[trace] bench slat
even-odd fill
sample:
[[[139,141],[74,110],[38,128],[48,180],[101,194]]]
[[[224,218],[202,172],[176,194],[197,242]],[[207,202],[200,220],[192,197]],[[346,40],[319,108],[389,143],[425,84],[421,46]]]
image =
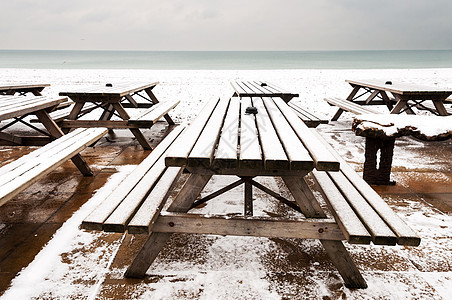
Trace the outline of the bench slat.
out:
[[[304,146],[290,125],[281,113],[279,109],[275,104],[272,98],[264,97],[263,101],[267,109],[269,115],[271,119],[280,138],[290,162],[290,169],[295,170],[305,170],[311,168],[313,168],[314,164],[313,160]]]
[[[182,174],[183,168],[179,167],[168,167],[156,185],[152,190],[127,226],[127,229],[130,234],[142,233],[149,234],[152,226],[166,202],[180,175]]]
[[[371,236],[353,210],[337,188],[335,188],[326,172],[322,172],[314,170],[312,173],[316,182],[321,187],[321,191],[330,209],[343,232],[348,242],[352,244],[370,244],[371,240]]]
[[[293,129],[301,139],[305,140],[306,142],[304,145],[309,152],[315,163],[317,170],[330,170],[335,171],[339,170],[339,163],[330,151],[325,148],[321,142],[309,129],[303,122],[284,102],[284,101],[278,98],[274,98],[275,103],[279,109],[286,117]]]
[[[190,153],[188,157],[187,165],[191,167],[203,167],[208,168],[211,166],[215,152],[217,142],[218,142],[222,124],[225,117],[226,113],[230,100],[227,98],[223,98],[216,107],[199,137],[197,142]],[[218,122],[219,119],[222,122]]]
[[[82,223],[82,228],[90,230],[102,230],[102,224],[111,214],[121,202],[153,166],[156,162],[174,142],[184,129],[184,126],[178,126],[172,130],[147,157],[134,169],[130,175],[125,178],[111,194],[88,215]]]
[[[179,104],[181,102],[179,101],[167,101],[163,102],[160,102],[156,104],[155,104],[150,108],[138,115],[131,118],[128,122],[139,122],[143,120],[151,121],[156,122],[164,115]]]
[[[378,193],[373,190],[334,150],[329,143],[326,142],[314,128],[310,130],[319,137],[319,140],[323,142],[326,148],[330,149],[331,153],[341,162],[341,172],[353,183],[355,187],[365,198],[373,208],[393,231],[397,236],[397,242],[399,245],[414,246],[418,246],[421,240],[419,236],[396,214],[378,194]]]
[[[355,114],[380,114],[380,112],[374,110],[360,105],[348,100],[339,98],[325,98],[324,100],[328,102],[331,105],[337,106],[342,109],[351,112]]]
[[[346,177],[340,172],[328,172],[329,175],[345,197],[350,205],[361,220],[361,221],[371,234],[373,243],[377,245],[396,245],[397,239],[395,235],[392,231],[381,218],[377,212],[370,206],[366,200]]]
[[[102,128],[97,128],[93,129],[83,129],[84,131],[88,130],[89,134],[81,137],[77,132],[70,136],[74,137],[70,141],[75,140],[71,143],[65,144],[63,148],[57,147],[58,152],[49,152],[48,155],[41,157],[35,157],[34,160],[38,164],[33,164],[32,168],[24,172],[21,169],[21,173],[16,175],[12,180],[2,184],[0,191],[0,205],[2,205],[16,195],[30,186],[41,178],[57,168],[62,164],[72,157],[107,133],[107,130]],[[22,159],[29,161],[27,156]],[[4,176],[11,176],[7,172]]]
[[[180,136],[176,142],[168,151],[168,156],[165,161],[167,165],[178,166],[183,166],[187,165],[188,157],[195,143],[203,130],[206,123],[220,99],[215,99],[208,102],[204,107],[200,113],[195,119],[191,125],[185,130],[184,134]]]
[[[166,169],[163,156],[162,156],[140,180],[127,195],[104,222],[102,227],[105,232],[125,232],[127,222],[129,221],[149,192],[158,181],[161,175]]]
[[[238,168],[238,140],[239,120],[239,116],[240,102],[237,98],[233,98],[230,102],[220,137],[213,167],[216,169],[223,168]]]
[[[239,166],[242,168],[248,168],[252,169],[257,168],[262,168],[261,150],[257,133],[257,129],[254,115],[245,113],[247,107],[252,106],[251,99],[247,97],[242,99],[241,107],[241,111],[240,139]]]
[[[276,169],[289,169],[289,162],[280,140],[273,125],[268,113],[262,113],[267,110],[263,102],[262,98],[252,98],[253,106],[257,108],[258,112],[255,116],[261,144],[264,161],[264,167],[269,170]]]

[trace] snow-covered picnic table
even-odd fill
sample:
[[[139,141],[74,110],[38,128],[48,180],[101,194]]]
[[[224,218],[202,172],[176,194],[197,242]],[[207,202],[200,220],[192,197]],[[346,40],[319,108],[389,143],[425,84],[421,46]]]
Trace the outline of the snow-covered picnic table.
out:
[[[375,191],[356,174],[313,129],[309,129],[297,115],[280,97],[231,97],[208,102],[193,122],[182,132],[177,129],[167,136],[139,166],[82,222],[83,229],[149,235],[125,273],[126,277],[143,278],[148,269],[173,233],[226,235],[313,239],[319,240],[348,287],[365,288],[367,284],[343,243],[362,244],[418,246],[420,242],[419,236],[400,219]],[[243,215],[225,215],[218,211],[212,215],[196,214],[191,210],[240,185],[244,185],[244,199],[230,199],[243,205]],[[257,207],[253,207],[253,191],[256,187],[301,214],[298,218],[289,218],[275,215],[270,217],[256,216]],[[288,198],[269,188],[256,179],[263,176],[281,178],[292,197]],[[213,176],[237,177],[234,182],[205,196],[201,193]],[[308,182],[308,173],[313,176],[317,190],[328,205],[331,215],[325,211]],[[182,181],[176,184],[185,168],[191,174]]]
[[[366,181],[371,184],[390,184],[390,176],[395,139],[404,136],[411,136],[426,141],[440,141],[448,139],[452,137],[452,116],[409,115],[381,114],[364,114],[355,116],[353,121],[352,128],[356,135],[366,137],[364,172],[363,176]],[[377,153],[380,149],[380,154],[379,165],[377,169]]]

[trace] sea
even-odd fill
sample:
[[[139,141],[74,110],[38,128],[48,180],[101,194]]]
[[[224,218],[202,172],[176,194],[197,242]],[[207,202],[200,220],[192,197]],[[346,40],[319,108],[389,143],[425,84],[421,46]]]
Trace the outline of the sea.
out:
[[[39,69],[138,69],[161,70],[261,70],[306,69],[412,69],[435,68],[452,68],[452,50],[403,50],[377,51],[83,51],[61,50],[0,50],[0,68]]]

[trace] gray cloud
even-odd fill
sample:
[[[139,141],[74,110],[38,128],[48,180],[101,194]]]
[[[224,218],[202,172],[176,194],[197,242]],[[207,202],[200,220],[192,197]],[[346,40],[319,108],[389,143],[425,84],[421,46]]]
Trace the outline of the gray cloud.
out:
[[[44,0],[38,1],[15,0],[2,4],[2,17],[0,21],[0,49],[114,49],[159,50],[324,50],[347,49],[452,49],[452,38],[449,32],[452,27],[452,2],[448,0],[401,0],[397,1],[319,0],[315,1],[289,0],[254,0],[242,1],[196,0],[188,1],[178,0],[156,1],[85,0],[71,1]]]

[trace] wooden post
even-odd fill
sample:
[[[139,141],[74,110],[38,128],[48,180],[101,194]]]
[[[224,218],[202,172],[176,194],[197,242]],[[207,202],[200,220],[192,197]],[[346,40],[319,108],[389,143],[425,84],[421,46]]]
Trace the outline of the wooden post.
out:
[[[320,240],[325,250],[342,277],[347,287],[352,288],[367,288],[367,284],[357,267],[350,256],[342,241],[326,240]],[[290,191],[298,191],[292,194],[298,204],[299,202],[304,208],[303,214],[308,218],[313,218],[326,217],[326,216],[319,205],[304,179],[298,181],[288,176],[283,178],[283,179]]]
[[[395,138],[381,139],[380,138],[366,137],[365,152],[365,158],[364,167],[363,178],[367,183],[375,185],[390,185],[391,183],[390,178]],[[378,167],[377,164],[378,160],[377,155],[380,150],[380,157]]]
[[[158,254],[171,236],[171,233],[152,232],[127,270],[124,277],[135,278],[143,278],[147,270],[156,258]],[[176,197],[167,210],[170,212],[188,212],[194,201],[199,195],[211,177],[211,175],[190,174],[190,176]]]
[[[253,216],[253,201],[252,196],[253,198],[252,189],[252,184],[248,181],[246,181],[245,184],[245,193],[244,197],[245,201],[244,206],[244,215],[247,216]]]

